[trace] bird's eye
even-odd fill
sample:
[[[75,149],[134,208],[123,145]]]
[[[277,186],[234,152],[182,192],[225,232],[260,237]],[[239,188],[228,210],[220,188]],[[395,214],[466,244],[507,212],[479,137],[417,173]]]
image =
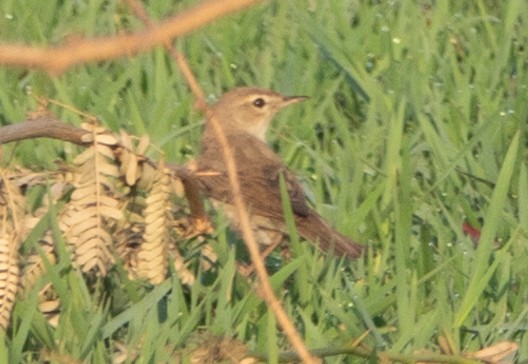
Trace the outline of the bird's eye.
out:
[[[266,103],[263,98],[258,98],[253,101],[253,104],[255,107],[262,108]]]

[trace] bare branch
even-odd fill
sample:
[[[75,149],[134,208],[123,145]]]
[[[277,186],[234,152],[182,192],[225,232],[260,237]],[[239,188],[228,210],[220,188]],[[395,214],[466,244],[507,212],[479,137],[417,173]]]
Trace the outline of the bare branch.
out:
[[[82,140],[82,136],[86,134],[86,130],[67,124],[46,113],[38,116],[35,118],[26,120],[26,121],[1,127],[0,130],[0,145],[21,140],[46,137],[47,138],[57,139],[80,145],[87,145],[91,144]]]
[[[40,47],[21,44],[0,44],[0,65],[17,66],[27,68],[40,68],[54,74],[60,74],[73,65],[90,62],[101,61],[134,54],[151,48],[169,41],[174,38],[188,33],[205,25],[220,17],[233,13],[247,7],[257,4],[259,0],[209,0],[201,3],[192,8],[182,12],[142,32],[120,35],[112,37],[103,37],[91,39],[79,40],[52,47]]]

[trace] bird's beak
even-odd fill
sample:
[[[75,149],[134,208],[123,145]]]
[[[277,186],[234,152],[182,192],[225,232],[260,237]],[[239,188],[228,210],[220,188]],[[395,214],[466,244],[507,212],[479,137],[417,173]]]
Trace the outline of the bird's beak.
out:
[[[284,102],[283,106],[285,106],[300,102],[304,101],[310,97],[307,96],[284,96],[283,101]]]

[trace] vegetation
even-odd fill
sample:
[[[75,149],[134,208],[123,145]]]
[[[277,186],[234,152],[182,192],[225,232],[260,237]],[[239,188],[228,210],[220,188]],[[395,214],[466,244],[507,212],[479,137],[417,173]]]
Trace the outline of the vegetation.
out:
[[[268,258],[272,283],[308,347],[334,354],[325,358],[327,363],[362,362],[366,359],[350,353],[358,342],[403,361],[434,354],[472,353],[504,341],[518,343],[517,361],[528,362],[528,266],[523,265],[528,254],[528,4],[525,0],[429,1],[315,1],[295,0],[268,2],[219,21],[178,40],[177,47],[186,55],[193,71],[211,99],[236,85],[256,85],[289,94],[310,95],[310,100],[283,111],[275,121],[268,141],[303,181],[316,209],[343,233],[369,245],[369,255],[362,261],[344,261],[326,256],[309,245],[291,242],[291,259],[282,259],[279,252]],[[43,228],[50,227],[58,252],[57,264],[46,264],[46,274],[25,298],[16,300],[9,327],[0,346],[1,362],[104,362],[124,360],[134,362],[185,362],[241,358],[245,350],[267,362],[277,362],[283,352],[291,350],[267,307],[256,294],[251,280],[237,273],[237,263],[244,260],[243,243],[227,229],[221,214],[215,216],[216,231],[205,239],[219,257],[213,270],[205,271],[196,262],[196,244],[184,242],[197,283],[186,285],[174,274],[157,286],[130,279],[118,263],[104,279],[87,276],[73,268],[54,215],[50,212],[22,244],[21,253],[38,240]],[[128,58],[77,66],[57,76],[29,69],[0,68],[0,125],[20,122],[37,107],[37,97],[45,97],[97,116],[106,128],[139,136],[147,134],[170,162],[182,165],[198,153],[202,116],[193,109],[193,98],[175,63],[161,47]],[[85,37],[115,34],[142,29],[143,25],[121,1],[32,1],[3,0],[0,4],[0,41],[50,45]],[[40,138],[1,146],[1,170],[21,165],[34,171],[54,171],[58,159],[71,163],[81,148],[58,141]],[[39,309],[39,289],[49,283],[60,301],[60,320],[52,327]],[[193,1],[160,0],[146,3],[149,14],[158,21],[192,5]],[[63,120],[79,126],[82,118],[68,109],[51,104],[50,109]],[[31,193],[31,208],[36,211],[48,193],[44,188]],[[480,237],[469,234],[466,223],[480,231]]]

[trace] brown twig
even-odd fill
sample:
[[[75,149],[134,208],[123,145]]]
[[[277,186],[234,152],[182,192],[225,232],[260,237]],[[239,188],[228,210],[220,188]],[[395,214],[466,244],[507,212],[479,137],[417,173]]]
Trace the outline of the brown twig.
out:
[[[60,74],[73,65],[90,62],[114,59],[123,56],[128,56],[164,43],[176,37],[186,34],[207,24],[220,17],[227,15],[256,4],[259,0],[210,0],[200,3],[192,8],[182,12],[142,32],[109,37],[79,40],[52,47],[40,47],[21,44],[0,44],[0,65],[17,66],[27,68],[40,68],[54,74]]]
[[[20,123],[13,124],[1,127],[0,130],[0,145],[6,143],[35,138],[42,138],[42,137],[62,140],[79,145],[86,145],[91,144],[82,140],[82,136],[88,133],[86,130],[67,124],[46,113]]]

